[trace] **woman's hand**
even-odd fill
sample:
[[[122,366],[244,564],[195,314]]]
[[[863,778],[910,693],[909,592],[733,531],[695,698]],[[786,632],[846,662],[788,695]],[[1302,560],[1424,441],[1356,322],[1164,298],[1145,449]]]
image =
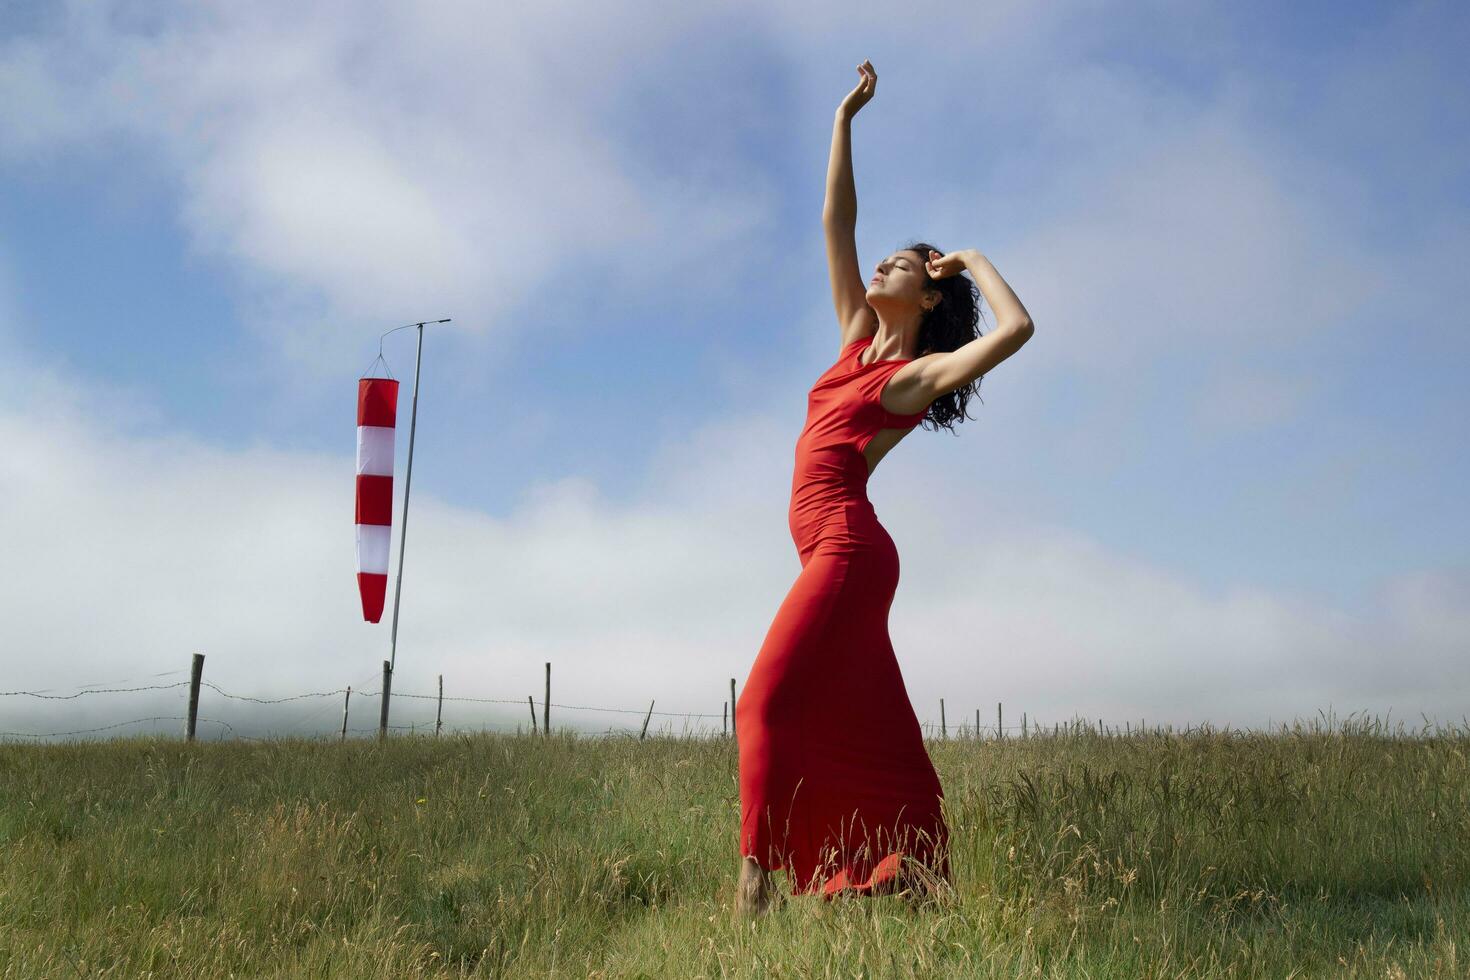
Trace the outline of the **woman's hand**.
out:
[[[939,252],[931,249],[926,264],[926,270],[932,279],[941,279],[960,272],[968,267],[969,260],[978,253],[973,249],[965,249],[951,252],[943,255]]]
[[[844,98],[837,111],[839,118],[851,119],[873,96],[876,84],[876,73],[870,61],[865,60],[857,69],[862,77],[856,87]]]

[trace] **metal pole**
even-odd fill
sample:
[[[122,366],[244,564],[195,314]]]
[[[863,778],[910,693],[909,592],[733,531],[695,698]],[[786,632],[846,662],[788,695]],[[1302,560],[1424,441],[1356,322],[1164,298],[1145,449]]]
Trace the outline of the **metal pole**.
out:
[[[424,323],[417,323],[418,337],[412,401],[410,439],[405,480],[404,496],[397,579],[395,587],[395,595],[390,654],[390,669],[396,665],[396,635],[397,629],[408,509],[416,418],[416,412]],[[387,702],[385,698],[383,724],[386,725],[386,708]]]
[[[390,662],[384,660],[381,687],[380,723],[379,737],[384,740],[387,736],[392,673]]]

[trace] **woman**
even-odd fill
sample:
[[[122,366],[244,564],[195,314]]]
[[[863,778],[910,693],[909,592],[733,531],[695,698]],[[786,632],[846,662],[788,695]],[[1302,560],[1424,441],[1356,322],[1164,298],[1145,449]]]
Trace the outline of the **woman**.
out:
[[[862,78],[836,112],[824,208],[828,262],[842,340],[837,360],[810,389],[807,422],[797,442],[789,523],[803,568],[776,615],[736,706],[741,806],[741,866],[735,914],[762,913],[775,897],[769,871],[786,868],[794,894],[922,894],[937,881],[950,881],[947,830],[941,810],[943,794],[895,658],[886,623],[899,576],[898,553],[867,498],[866,484],[878,461],[924,418],[951,428],[984,373],[1017,351],[1034,332],[1028,312],[986,259],[973,249],[944,254],[921,241],[883,258],[866,288],[861,280],[854,241],[856,202],[850,159],[850,119],[874,94],[877,74],[867,60],[858,69]],[[979,337],[976,283],[997,316],[996,328]]]

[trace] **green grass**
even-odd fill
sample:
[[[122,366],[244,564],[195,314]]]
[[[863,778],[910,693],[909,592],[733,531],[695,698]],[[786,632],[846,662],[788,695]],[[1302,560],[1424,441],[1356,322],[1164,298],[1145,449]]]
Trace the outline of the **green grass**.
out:
[[[1297,730],[1269,735],[1151,735],[930,742],[947,796],[955,887],[916,909],[898,896],[827,903],[788,896],[772,916],[738,925],[730,916],[738,857],[737,751],[732,740],[489,735],[357,741],[182,742],[155,738],[0,748],[0,977],[825,976],[922,977],[1467,977],[1470,967],[1470,735],[1391,737],[1369,730]]]

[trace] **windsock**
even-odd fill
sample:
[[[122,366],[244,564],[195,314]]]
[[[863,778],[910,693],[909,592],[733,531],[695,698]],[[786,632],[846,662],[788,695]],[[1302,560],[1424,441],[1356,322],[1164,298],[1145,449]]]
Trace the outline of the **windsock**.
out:
[[[389,562],[393,494],[392,489],[396,406],[399,383],[393,379],[361,378],[359,382],[357,417],[356,536],[357,576],[365,621],[379,623],[383,611]]]

